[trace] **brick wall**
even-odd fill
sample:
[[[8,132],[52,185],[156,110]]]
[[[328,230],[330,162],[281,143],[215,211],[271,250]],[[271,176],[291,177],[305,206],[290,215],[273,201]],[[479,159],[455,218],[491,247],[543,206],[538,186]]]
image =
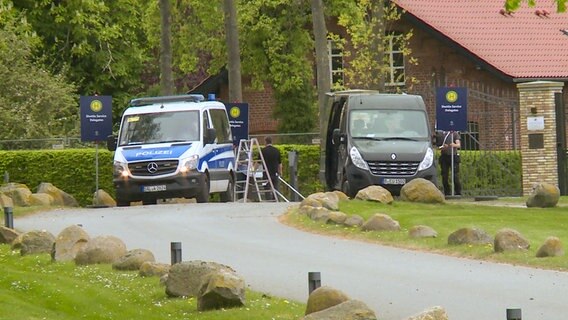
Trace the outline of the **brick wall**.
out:
[[[557,161],[556,138],[556,124],[554,92],[562,92],[565,83],[559,82],[538,81],[537,82],[518,84],[521,101],[520,110],[521,142],[523,186],[523,194],[527,195],[531,193],[534,184],[545,182],[558,186]],[[544,118],[544,129],[540,130],[528,130],[527,118],[533,116]],[[529,134],[542,134],[544,139],[543,147],[529,147]]]

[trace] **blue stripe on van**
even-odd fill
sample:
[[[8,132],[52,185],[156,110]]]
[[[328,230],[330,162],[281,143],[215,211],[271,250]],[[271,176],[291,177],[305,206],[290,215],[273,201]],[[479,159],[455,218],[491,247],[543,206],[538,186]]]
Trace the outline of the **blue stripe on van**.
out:
[[[123,155],[127,161],[137,161],[150,160],[167,159],[178,158],[192,146],[190,145],[184,145],[180,146],[163,147],[153,148],[143,148],[121,150]]]

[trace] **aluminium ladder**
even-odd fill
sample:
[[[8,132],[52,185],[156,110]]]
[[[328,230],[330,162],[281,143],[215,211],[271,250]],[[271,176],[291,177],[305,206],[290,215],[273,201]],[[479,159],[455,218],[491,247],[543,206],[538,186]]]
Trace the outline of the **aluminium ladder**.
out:
[[[261,150],[261,148],[256,137],[249,140],[240,140],[236,158],[236,177],[234,187],[234,197],[235,201],[247,202],[249,200],[261,202],[278,202],[278,193],[275,189],[272,181],[267,171],[265,162]]]

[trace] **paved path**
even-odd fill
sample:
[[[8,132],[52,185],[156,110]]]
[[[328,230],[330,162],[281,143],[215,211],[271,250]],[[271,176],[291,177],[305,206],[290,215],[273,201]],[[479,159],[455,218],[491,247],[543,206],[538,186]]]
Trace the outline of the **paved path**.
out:
[[[568,311],[566,296],[568,289],[568,273],[549,271],[449,257],[394,248],[306,233],[280,224],[277,219],[289,204],[276,203],[262,204],[239,203],[223,204],[204,204],[188,204],[99,209],[74,209],[58,210],[16,219],[15,227],[22,230],[45,229],[56,235],[64,228],[72,224],[81,224],[91,236],[114,235],[123,239],[129,249],[144,248],[151,250],[160,262],[170,263],[170,242],[182,242],[183,261],[198,259],[223,263],[232,267],[243,276],[252,289],[303,302],[307,300],[307,274],[311,271],[321,271],[322,283],[341,290],[353,298],[362,300],[375,310],[381,320],[400,320],[432,306],[440,305],[447,309],[451,320],[505,320],[506,308],[522,308],[523,320],[566,320]]]

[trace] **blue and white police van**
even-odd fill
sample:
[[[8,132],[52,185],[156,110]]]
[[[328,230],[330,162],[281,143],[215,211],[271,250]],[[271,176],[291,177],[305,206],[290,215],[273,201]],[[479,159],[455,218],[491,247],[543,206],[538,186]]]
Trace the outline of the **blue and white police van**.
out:
[[[108,150],[115,151],[114,158],[113,182],[116,190],[117,206],[129,206],[130,202],[141,201],[145,204],[156,204],[158,199],[179,198],[196,198],[197,202],[208,202],[211,193],[219,193],[222,202],[233,201],[235,161],[231,130],[225,106],[217,101],[206,101],[202,95],[169,96],[138,98],[131,100],[128,108],[124,111],[118,135],[109,137],[107,144]]]

